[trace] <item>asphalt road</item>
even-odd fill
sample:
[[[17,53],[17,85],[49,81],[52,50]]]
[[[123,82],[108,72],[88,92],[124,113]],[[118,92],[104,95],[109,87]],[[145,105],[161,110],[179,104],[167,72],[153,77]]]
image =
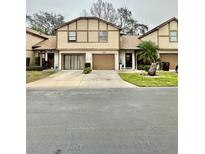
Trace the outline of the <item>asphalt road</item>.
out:
[[[64,90],[37,90],[27,89],[27,154],[177,154],[178,147],[177,138],[177,96],[178,98],[177,88],[132,88],[124,89],[86,89]]]

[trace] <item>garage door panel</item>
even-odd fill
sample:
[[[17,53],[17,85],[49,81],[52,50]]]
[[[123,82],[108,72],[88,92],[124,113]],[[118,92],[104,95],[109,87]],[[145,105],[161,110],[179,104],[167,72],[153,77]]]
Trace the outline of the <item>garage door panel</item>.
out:
[[[93,54],[93,69],[96,70],[114,70],[115,68],[115,63],[114,54]]]
[[[176,65],[178,65],[178,54],[160,54],[160,58],[162,62],[170,62],[170,67],[171,69],[175,69]]]
[[[85,61],[85,56],[83,55],[74,55],[70,54],[68,55],[64,55],[64,59],[65,69],[68,70],[79,70],[83,69]]]

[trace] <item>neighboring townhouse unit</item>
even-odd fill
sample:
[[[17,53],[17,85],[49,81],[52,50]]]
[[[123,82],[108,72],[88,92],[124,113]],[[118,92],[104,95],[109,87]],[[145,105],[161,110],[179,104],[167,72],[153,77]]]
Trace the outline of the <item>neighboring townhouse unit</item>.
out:
[[[174,17],[170,19],[149,31],[143,35],[138,38],[142,40],[142,41],[146,41],[149,40],[153,42],[159,46],[159,53],[161,61],[171,62],[170,63],[170,68],[173,69],[178,65],[178,19]]]
[[[178,55],[177,40],[178,31],[177,26],[178,21],[175,17],[167,21],[143,35],[139,37],[140,36],[133,36],[120,34],[121,30],[118,26],[103,20],[96,17],[80,17],[68,22],[56,28],[56,36],[46,36],[46,38],[41,38],[41,40],[30,47],[32,52],[37,54],[34,55],[40,57],[40,65],[43,65],[46,61],[47,65],[47,68],[53,68],[63,70],[79,70],[83,69],[85,61],[91,63],[92,69],[97,70],[108,70],[131,69],[137,69],[138,60],[137,59],[137,54],[139,50],[138,46],[140,42],[146,40],[150,40],[154,42],[159,46],[159,50],[160,56],[162,61],[169,61],[171,64],[171,68],[174,68],[177,64]]]
[[[33,30],[29,28],[26,28],[26,57],[30,59],[30,65],[34,65],[35,61],[35,52],[33,51],[33,47],[34,45],[47,39],[49,37],[39,32]]]

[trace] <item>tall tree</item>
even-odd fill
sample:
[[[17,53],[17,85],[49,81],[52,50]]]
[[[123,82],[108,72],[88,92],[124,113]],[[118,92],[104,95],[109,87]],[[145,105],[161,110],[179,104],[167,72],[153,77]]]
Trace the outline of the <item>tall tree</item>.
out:
[[[32,29],[39,31],[48,35],[55,35],[55,28],[60,25],[64,23],[64,17],[62,15],[58,14],[51,13],[40,11],[38,12],[40,13],[36,13],[31,16],[30,15],[26,15],[26,19],[28,26]]]
[[[143,24],[137,23],[139,22],[132,17],[132,12],[125,7],[124,8],[120,8],[116,11],[118,11],[119,21],[119,25],[122,29],[122,30],[125,34],[136,35],[144,34],[148,29],[148,26],[147,26]]]
[[[98,0],[98,1],[92,4],[90,11],[91,15],[94,16],[98,17],[112,23],[116,23],[116,22],[118,18],[116,9],[114,8],[112,3],[109,3],[105,1],[105,2],[101,0]]]

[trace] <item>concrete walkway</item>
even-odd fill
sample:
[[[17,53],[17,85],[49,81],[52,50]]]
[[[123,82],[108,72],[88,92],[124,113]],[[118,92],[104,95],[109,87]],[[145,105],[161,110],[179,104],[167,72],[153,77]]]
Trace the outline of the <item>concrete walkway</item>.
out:
[[[100,71],[95,70],[93,71],[89,74],[82,74],[82,70],[76,70],[74,71],[61,71],[47,77],[43,79],[33,82],[27,84],[27,88],[135,88],[137,87],[133,85],[126,82],[122,80],[116,71],[110,70],[98,70]]]

